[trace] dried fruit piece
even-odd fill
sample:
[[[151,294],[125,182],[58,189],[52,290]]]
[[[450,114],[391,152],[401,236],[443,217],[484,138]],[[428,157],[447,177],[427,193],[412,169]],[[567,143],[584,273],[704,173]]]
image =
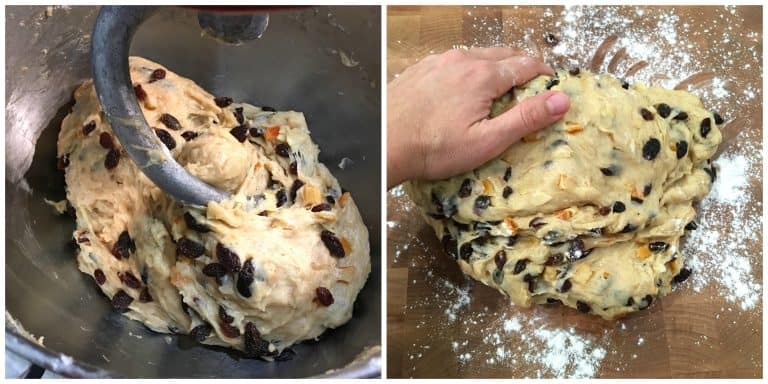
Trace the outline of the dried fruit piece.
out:
[[[153,298],[150,293],[148,287],[145,286],[140,293],[139,300],[139,301],[143,303],[152,302]]]
[[[529,261],[528,259],[519,259],[516,263],[513,269],[513,274],[518,274],[524,271],[526,268]]]
[[[164,79],[166,76],[166,72],[163,68],[160,68],[156,69],[151,73],[149,83],[152,83],[156,81]]]
[[[529,227],[534,229],[538,229],[540,227],[547,224],[544,222],[542,217],[534,217],[529,223]]]
[[[248,134],[248,128],[245,126],[241,125],[231,129],[229,132],[233,136],[240,142],[244,142],[247,138]]]
[[[326,307],[331,305],[335,302],[332,294],[327,288],[323,287],[316,287],[316,297],[319,303]]]
[[[96,128],[96,122],[93,120],[92,120],[87,123],[88,124],[83,125],[82,130],[83,134],[87,136],[89,134]]]
[[[717,173],[717,172],[715,167],[713,166],[710,168],[704,168],[703,170],[710,176],[710,180],[713,184],[716,179]]]
[[[334,233],[328,230],[323,230],[320,236],[323,243],[328,250],[331,256],[338,258],[342,258],[346,256],[342,243]]]
[[[646,197],[650,195],[652,191],[652,184],[648,184],[644,186],[643,192],[643,196]]]
[[[250,128],[249,129],[249,135],[255,138],[262,137],[263,137],[264,133],[262,129],[257,127],[252,127]]]
[[[698,224],[694,221],[692,221],[685,225],[685,230],[695,230],[698,228]]]
[[[503,176],[503,180],[507,183],[510,179],[512,175],[512,171],[511,167],[507,167]]]
[[[204,275],[215,278],[221,278],[227,273],[226,269],[222,264],[217,262],[213,262],[203,267],[202,272]]]
[[[460,258],[466,261],[468,261],[470,258],[473,252],[473,250],[471,242],[467,242],[467,243],[462,244],[459,250],[459,254]]]
[[[274,107],[268,106],[260,106],[261,110],[267,112],[276,112],[276,109]]]
[[[101,146],[105,149],[113,149],[114,147],[114,143],[111,135],[107,132],[102,132],[99,137],[99,142]]]
[[[143,102],[147,97],[148,96],[146,92],[142,87],[141,84],[137,84],[132,88],[134,89],[134,93],[136,97],[139,102]]]
[[[481,210],[485,209],[489,206],[490,206],[491,201],[491,197],[486,195],[479,195],[475,200],[474,205],[475,209]]]
[[[242,296],[247,298],[251,297],[251,285],[254,280],[254,268],[252,264],[252,260],[248,258],[245,262],[238,275],[236,286],[237,290],[240,294]]]
[[[460,187],[458,194],[459,197],[464,198],[465,198],[471,195],[472,191],[473,180],[468,178],[467,178],[465,179],[464,179]]]
[[[627,81],[622,79],[621,81],[621,85],[623,89],[628,90],[628,89],[630,85]]]
[[[625,225],[625,227],[619,232],[622,233],[628,233],[632,232],[637,229],[637,226],[633,224],[629,223]]]
[[[711,119],[709,118],[704,118],[700,124],[700,133],[703,138],[706,138],[709,133],[710,133],[711,129]]]
[[[183,216],[187,227],[192,230],[201,233],[206,233],[210,232],[210,228],[204,224],[199,223],[190,212],[185,212]]]
[[[128,307],[132,303],[134,299],[122,289],[119,289],[113,296],[111,302],[112,306],[116,309],[123,309]]]
[[[564,293],[568,292],[572,287],[572,283],[570,279],[565,279],[567,280],[564,280],[559,290],[559,292]]]
[[[196,138],[199,134],[196,132],[190,131],[186,131],[181,134],[181,135],[187,142],[192,140]]]
[[[617,165],[613,164],[606,167],[600,168],[601,173],[606,176],[614,176],[619,173],[619,168]]]
[[[221,322],[219,322],[219,325],[221,333],[225,336],[229,338],[235,338],[239,337],[241,333],[239,329],[233,325],[227,323]]]
[[[119,164],[120,156],[119,152],[113,149],[112,149],[110,150],[109,150],[105,158],[104,165],[106,169],[111,169],[115,168]]]
[[[564,123],[565,127],[565,131],[570,134],[575,134],[583,131],[583,126],[580,124],[576,122],[567,121]]]
[[[550,255],[546,261],[545,264],[547,266],[553,266],[561,264],[564,260],[564,255],[561,253],[555,253],[557,254]]]
[[[509,186],[505,186],[502,192],[502,196],[506,199],[507,198],[513,193],[513,189]]]
[[[655,117],[653,113],[649,110],[645,108],[641,108],[640,111],[642,118],[647,121],[652,121],[654,118]]]
[[[516,222],[511,218],[506,218],[504,221],[504,222],[510,230],[512,233],[516,232],[519,227],[518,226]]]
[[[111,252],[117,259],[128,258],[131,252],[135,250],[135,244],[131,238],[127,230],[124,230],[119,236],[117,240],[113,245]]]
[[[654,138],[650,138],[644,145],[642,150],[644,159],[651,161],[655,159],[660,151],[661,145],[658,139]]]
[[[141,288],[141,282],[129,271],[124,272],[118,272],[118,276],[122,283],[131,288],[137,289]]]
[[[176,247],[177,255],[185,256],[191,258],[197,258],[203,255],[205,251],[205,247],[201,244],[185,237],[180,237],[176,243]]]
[[[212,330],[211,326],[207,324],[202,324],[193,328],[190,332],[191,337],[197,342],[200,343],[204,341],[210,334]]]
[[[278,136],[280,132],[280,127],[278,126],[275,126],[271,127],[267,127],[264,133],[264,138],[268,141],[274,141]]]
[[[598,213],[602,216],[605,216],[611,213],[611,208],[609,207],[601,207],[598,209]]]
[[[223,108],[227,107],[233,103],[233,99],[230,97],[222,96],[224,97],[217,97],[213,99],[215,103],[218,107]]]
[[[167,113],[165,113],[160,116],[159,121],[163,123],[166,127],[170,129],[177,130],[181,129],[182,127],[179,121],[173,116]]]
[[[286,158],[290,156],[291,149],[289,145],[286,143],[280,143],[275,146],[275,153],[279,156],[284,157]]]
[[[224,267],[228,273],[232,273],[239,272],[241,265],[240,257],[233,251],[226,247],[221,243],[217,243],[216,250],[216,255],[219,261]]]
[[[671,107],[665,103],[661,103],[656,105],[655,104],[655,108],[659,114],[662,118],[666,118],[670,115],[671,111]]]
[[[243,113],[243,107],[236,107],[233,112],[233,114],[237,121],[239,125],[243,125],[245,123],[245,119]]]
[[[686,156],[686,155],[688,151],[688,144],[687,142],[683,140],[684,141],[679,141],[676,145],[675,149],[677,158],[681,159]]]
[[[495,254],[494,258],[494,262],[498,270],[503,270],[504,267],[507,261],[507,258],[506,253],[504,250],[500,250]]]
[[[576,76],[580,74],[580,68],[576,67],[573,67],[568,70],[569,74],[573,76]]]
[[[724,121],[723,117],[719,114],[715,112],[713,114],[715,122],[716,125],[720,125],[724,123]]]
[[[687,120],[688,118],[688,116],[686,112],[680,112],[674,117],[673,118],[674,120],[683,121]]]
[[[652,242],[648,244],[648,247],[651,251],[656,252],[662,252],[666,250],[669,246],[669,244],[665,242],[657,241],[659,242]]]
[[[681,268],[678,274],[672,280],[673,283],[680,283],[688,279],[692,272],[692,270],[687,268]]]
[[[230,324],[234,321],[234,317],[228,314],[227,313],[225,308],[221,305],[219,305],[219,311],[218,315],[220,320],[226,324]]]
[[[170,133],[165,130],[161,129],[153,129],[160,140],[169,150],[173,150],[176,146],[176,144],[175,140]]]
[[[98,285],[103,285],[106,281],[106,277],[104,273],[101,269],[96,269],[94,272],[94,278]]]
[[[281,189],[277,191],[275,195],[276,199],[276,207],[280,207],[284,205],[287,201],[287,196],[284,189]]]
[[[247,322],[245,327],[244,338],[244,348],[247,355],[255,357],[266,355],[269,351],[269,343],[262,338],[255,324],[251,322]]]
[[[298,166],[296,161],[294,161],[289,164],[289,173],[292,175],[298,175]]]
[[[291,202],[295,202],[296,200],[297,193],[300,188],[304,186],[304,182],[298,179],[296,179],[293,183],[291,187],[289,192],[290,200]]]
[[[633,297],[629,297],[626,303],[626,306],[633,306],[635,302]]]
[[[552,77],[546,82],[545,87],[548,91],[549,90],[560,83],[559,79],[555,77]]]
[[[591,307],[586,303],[582,301],[577,301],[576,306],[577,304],[577,310],[583,313],[587,313],[591,312]]]
[[[642,246],[636,249],[636,257],[641,260],[648,258],[651,254],[650,250],[648,246]]]
[[[648,309],[646,308],[650,307],[653,301],[653,297],[649,294],[644,297],[644,305],[642,305],[637,309],[641,310]]]

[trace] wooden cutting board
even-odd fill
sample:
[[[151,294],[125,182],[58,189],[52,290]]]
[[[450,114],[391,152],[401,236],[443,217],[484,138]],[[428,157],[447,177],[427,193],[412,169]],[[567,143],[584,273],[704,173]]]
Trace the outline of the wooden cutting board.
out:
[[[722,297],[722,289],[713,284],[695,291],[688,282],[650,307],[619,322],[609,322],[559,306],[543,306],[533,309],[515,308],[495,290],[464,278],[454,260],[443,251],[431,228],[424,223],[408,198],[398,189],[388,194],[388,305],[387,377],[550,377],[558,375],[557,367],[564,368],[560,375],[572,375],[579,363],[595,369],[594,377],[762,377],[762,296],[756,307],[746,311]],[[425,56],[463,45],[511,45],[527,49],[532,54],[549,60],[551,47],[544,40],[544,33],[562,34],[561,7],[388,7],[388,80]],[[643,18],[654,12],[674,10],[678,25],[687,24],[686,31],[677,31],[675,47],[701,53],[722,41],[724,32],[731,36],[725,47],[694,57],[702,68],[725,67],[734,84],[755,84],[758,94],[748,102],[730,101],[732,123],[725,128],[726,150],[737,151],[745,140],[758,144],[762,135],[762,64],[762,8],[680,7],[643,8],[619,7],[616,13],[630,19]],[[543,341],[551,330],[574,330],[563,355],[571,352],[567,365],[557,361],[559,348]],[[762,228],[749,245],[754,279],[762,285]],[[750,179],[753,206],[762,213],[762,178],[758,171]],[[618,54],[609,41],[605,58],[595,64],[602,69]],[[705,71],[687,82],[706,88],[711,74]],[[613,63],[612,72],[624,75],[635,59],[626,56],[626,65]],[[584,48],[591,53],[574,59],[588,67],[598,46]],[[757,46],[757,63],[750,53],[738,47]],[[578,357],[580,340],[587,342],[583,360]],[[588,355],[596,350],[606,353],[600,360]],[[600,28],[599,19],[593,24],[575,28]],[[653,76],[654,81],[664,81],[663,73]],[[654,63],[650,63],[640,70],[652,71]],[[540,350],[547,349],[553,353],[541,357]],[[722,64],[729,57],[733,63]]]

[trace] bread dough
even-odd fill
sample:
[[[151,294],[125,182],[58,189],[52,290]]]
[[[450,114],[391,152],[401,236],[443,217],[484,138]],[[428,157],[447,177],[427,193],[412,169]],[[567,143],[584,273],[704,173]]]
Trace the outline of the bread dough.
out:
[[[202,343],[229,347],[269,359],[278,355],[285,348],[301,340],[316,338],[326,329],[337,327],[350,320],[353,304],[370,271],[369,236],[354,202],[324,165],[317,161],[318,149],[311,140],[303,114],[296,112],[276,112],[268,107],[257,107],[210,95],[194,83],[144,58],[130,57],[130,73],[145,117],[176,160],[195,176],[232,194],[229,200],[197,208],[181,205],[162,192],[138,169],[118,142],[101,109],[91,80],[75,90],[76,104],[63,122],[58,141],[59,164],[66,166],[67,198],[76,211],[77,228],[73,236],[79,246],[78,261],[80,271],[93,276],[100,288],[127,317],[140,321],[156,332],[189,334]]]
[[[571,101],[571,107],[561,121],[525,137],[498,157],[472,171],[442,181],[408,181],[406,190],[464,272],[510,297],[512,302],[527,308],[533,304],[557,302],[612,320],[631,312],[647,308],[655,298],[669,293],[672,280],[682,280],[690,274],[678,249],[681,235],[695,227],[693,202],[702,199],[708,192],[717,172],[710,160],[721,140],[721,117],[704,109],[699,99],[690,93],[623,83],[611,76],[597,76],[584,71],[557,71],[555,77],[540,76],[494,101],[491,118],[531,96],[550,89],[566,92]]]

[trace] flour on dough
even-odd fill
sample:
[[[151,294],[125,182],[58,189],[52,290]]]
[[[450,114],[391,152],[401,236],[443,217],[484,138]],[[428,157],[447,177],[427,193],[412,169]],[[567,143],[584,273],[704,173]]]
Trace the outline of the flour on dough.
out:
[[[318,149],[311,140],[303,114],[235,103],[230,98],[215,98],[190,81],[144,58],[130,57],[130,72],[145,118],[172,156],[195,176],[233,195],[229,200],[199,208],[184,206],[169,198],[138,169],[118,142],[101,109],[91,80],[75,90],[76,104],[63,122],[58,141],[59,164],[66,167],[67,198],[77,213],[77,228],[73,235],[80,249],[77,257],[80,271],[92,276],[115,307],[157,332],[190,334],[201,343],[229,347],[268,359],[278,356],[283,349],[299,341],[318,337],[324,330],[342,325],[350,319],[354,302],[370,271],[369,236],[353,199],[317,158]]]
[[[548,89],[563,91],[570,97],[571,107],[562,120],[515,143],[500,156],[470,172],[441,181],[410,181],[405,188],[464,272],[507,295],[513,303],[527,307],[533,304],[558,302],[611,320],[650,306],[655,299],[670,292],[672,282],[684,280],[689,274],[678,246],[685,231],[695,229],[693,202],[706,196],[717,173],[710,160],[720,143],[722,118],[704,109],[700,100],[690,93],[623,83],[614,78],[576,70],[557,72],[555,77],[541,76],[495,100],[491,118],[525,99]]]

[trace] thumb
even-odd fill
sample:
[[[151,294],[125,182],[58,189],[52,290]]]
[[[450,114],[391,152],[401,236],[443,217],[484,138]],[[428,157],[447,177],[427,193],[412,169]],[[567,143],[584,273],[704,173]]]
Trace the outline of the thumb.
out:
[[[500,115],[494,118],[481,121],[473,131],[475,147],[482,150],[477,152],[485,154],[491,158],[497,156],[511,145],[530,133],[548,126],[562,118],[569,108],[570,104],[568,96],[562,92],[548,91],[529,98]]]

